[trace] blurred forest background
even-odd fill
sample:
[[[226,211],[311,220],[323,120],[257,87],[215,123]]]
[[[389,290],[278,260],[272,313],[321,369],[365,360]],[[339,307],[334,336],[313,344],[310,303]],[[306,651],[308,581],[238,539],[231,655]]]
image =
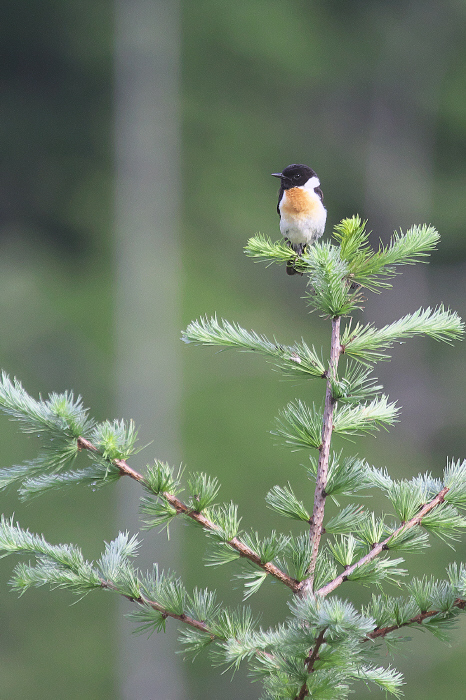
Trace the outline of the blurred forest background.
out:
[[[158,0],[4,0],[0,5],[0,365],[35,395],[72,389],[97,418],[133,417],[141,428],[141,445],[154,440],[133,462],[138,469],[157,456],[220,477],[222,500],[238,502],[244,525],[260,531],[291,527],[268,512],[263,499],[270,486],[288,482],[311,503],[311,487],[301,467],[308,457],[276,446],[268,433],[279,410],[292,398],[320,401],[322,386],[282,380],[259,357],[184,347],[178,337],[189,320],[213,313],[290,344],[297,338],[328,348],[329,324],[309,314],[302,299],[305,281],[287,277],[283,268],[256,265],[241,252],[248,238],[259,231],[278,240],[277,182],[269,176],[292,162],[308,163],[319,173],[328,211],[327,235],[341,218],[358,213],[369,220],[373,243],[415,223],[433,223],[443,237],[430,265],[406,269],[389,293],[368,297],[365,318],[381,325],[419,307],[442,302],[466,318],[466,41],[465,0],[287,0],[184,1]],[[107,595],[91,595],[74,605],[66,592],[33,591],[19,601],[6,587],[14,560],[6,559],[0,567],[0,697],[15,700],[34,698],[163,700],[257,698],[260,692],[240,670],[231,681],[201,657],[192,664],[164,652],[165,637],[135,637],[120,618],[130,609]],[[376,368],[389,396],[403,406],[401,422],[391,431],[346,447],[399,477],[427,470],[439,475],[447,457],[466,458],[466,345],[448,348],[421,339],[396,348],[392,362]],[[1,511],[53,542],[75,542],[91,560],[120,529],[136,529],[137,495],[124,480],[115,488],[50,494],[25,505],[11,492],[1,494]],[[466,624],[461,622],[449,646],[419,633],[392,662],[406,674],[406,700],[443,697],[464,700]],[[160,558],[184,577],[188,586],[218,586],[221,601],[239,603],[242,590],[229,580],[234,568],[206,569],[202,563],[205,540],[195,528],[174,527],[170,533],[175,559],[153,532],[146,533],[148,562]],[[0,420],[0,464],[6,467],[35,455],[38,442],[18,435],[14,424]],[[412,573],[443,575],[447,562],[466,559],[466,544],[452,551],[440,544],[408,560]],[[264,627],[286,616],[286,592],[271,584],[264,587]],[[145,169],[132,156],[131,132],[138,152],[153,154],[152,166]],[[359,602],[369,594],[355,586],[341,592]]]

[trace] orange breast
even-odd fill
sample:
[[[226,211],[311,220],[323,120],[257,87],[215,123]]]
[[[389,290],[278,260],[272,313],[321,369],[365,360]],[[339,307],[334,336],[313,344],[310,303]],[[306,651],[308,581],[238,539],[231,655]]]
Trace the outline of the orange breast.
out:
[[[292,188],[285,191],[280,207],[282,215],[294,218],[307,217],[318,207],[319,203],[317,195],[312,196],[307,192],[300,188]]]

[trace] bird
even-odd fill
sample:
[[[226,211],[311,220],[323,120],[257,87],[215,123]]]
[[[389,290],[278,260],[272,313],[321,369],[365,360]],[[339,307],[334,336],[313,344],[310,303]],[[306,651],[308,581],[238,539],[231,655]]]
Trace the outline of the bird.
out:
[[[280,179],[280,189],[278,195],[277,211],[280,217],[280,230],[287,243],[299,257],[303,254],[307,246],[314,244],[323,234],[325,227],[327,212],[323,204],[323,195],[320,185],[320,181],[314,170],[305,164],[291,164],[279,173],[272,173],[271,175]],[[292,261],[288,261],[286,269],[288,275],[299,274]]]

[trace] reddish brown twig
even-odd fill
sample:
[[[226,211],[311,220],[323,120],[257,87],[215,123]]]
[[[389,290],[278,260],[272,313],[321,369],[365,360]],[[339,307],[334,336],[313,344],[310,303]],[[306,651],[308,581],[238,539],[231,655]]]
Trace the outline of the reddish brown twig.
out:
[[[325,640],[325,636],[326,628],[320,632],[317,638],[314,646],[311,650],[305,662],[308,672],[311,673],[314,671],[314,665],[318,657],[319,650]]]
[[[393,625],[382,628],[376,628],[362,640],[364,642],[372,638],[372,640],[385,637],[388,634],[401,628],[416,624],[422,624],[424,620],[425,620],[440,614],[442,611],[434,610],[432,611],[428,611],[422,612],[405,622],[398,625]],[[458,598],[453,602],[453,607],[456,607],[462,610],[466,607],[466,599]]]
[[[169,611],[160,604],[155,601],[150,600],[142,596],[136,597],[132,597],[125,594],[121,594],[126,598],[132,602],[144,605],[160,612],[164,618],[169,617],[176,619],[200,631],[210,635],[212,641],[217,636],[213,634],[205,622],[197,620],[183,613],[181,614],[177,614]],[[101,584],[102,588],[117,592],[119,592],[117,586],[112,581],[101,579]]]
[[[237,551],[241,557],[246,558],[283,583],[296,593],[298,591],[299,583],[290,577],[284,572],[272,563],[270,562],[263,563],[258,555],[248,546],[238,538],[235,537],[227,541],[227,544]],[[201,513],[193,510],[174,495],[164,492],[163,496],[178,512],[187,516],[202,525],[205,529],[215,531],[219,528]]]
[[[214,633],[205,622],[196,619],[184,613],[178,614],[171,612],[155,601],[148,599],[141,595],[137,597],[133,597],[125,594],[120,594],[131,602],[149,607],[160,612],[164,620],[168,617],[175,619],[195,629],[204,633],[210,637],[210,641],[220,640],[226,638]],[[118,587],[112,581],[101,579],[101,584],[102,588],[119,593]],[[269,659],[273,661],[274,655],[262,649],[255,649],[255,654]]]
[[[320,648],[325,641],[325,635],[326,629],[323,629],[318,636],[315,643],[314,647],[311,649],[307,658],[304,662],[309,673],[313,673],[315,663],[318,658]],[[299,692],[297,696],[296,695],[296,700],[303,700],[308,694],[307,684],[305,682],[301,687]]]
[[[402,525],[386,538],[372,547],[371,551],[355,563],[348,567],[337,577],[316,591],[316,595],[323,597],[329,594],[344,582],[358,568],[371,561],[381,554],[383,550],[387,550],[390,540],[395,537],[400,533],[413,527],[421,524],[423,518],[432,510],[437,506],[444,502],[444,498],[449,489],[448,487],[444,487],[429,503],[425,504],[413,518]]]
[[[333,425],[334,402],[332,391],[332,382],[336,375],[339,357],[341,353],[340,336],[340,317],[332,319],[332,328],[329,370],[327,380],[322,433],[322,440],[318,463],[313,511],[310,529],[311,557],[308,572],[308,578],[300,584],[300,591],[302,595],[311,594],[313,590],[314,574],[323,527],[326,493],[330,447]]]
[[[271,562],[267,562],[263,563],[258,555],[248,546],[238,538],[234,537],[226,542],[242,557],[246,558],[275,578],[283,583],[295,593],[299,590],[299,582],[289,576]],[[219,529],[216,525],[201,513],[194,510],[174,495],[164,491],[160,496],[166,500],[177,512],[190,518],[199,524],[207,530],[215,531]],[[126,461],[117,459],[111,461],[120,471],[121,475],[128,476],[140,483],[147,486],[144,477],[139,473],[128,465]],[[79,437],[77,441],[78,449],[86,449],[95,453],[100,454],[98,448],[85,438]]]
[[[144,482],[143,476],[135,470],[130,467],[125,460],[113,459],[115,460],[111,460],[114,465],[119,468],[121,475],[125,475],[139,482]],[[77,439],[77,446],[79,450],[84,449],[93,452],[102,456],[98,448],[92,443],[88,440],[80,436]]]

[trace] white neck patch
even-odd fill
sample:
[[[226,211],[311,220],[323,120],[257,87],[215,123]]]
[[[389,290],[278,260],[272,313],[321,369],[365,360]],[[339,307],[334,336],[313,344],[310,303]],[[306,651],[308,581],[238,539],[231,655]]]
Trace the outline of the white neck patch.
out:
[[[311,192],[313,192],[315,188],[320,186],[320,181],[318,177],[317,176],[313,176],[306,182],[304,186],[302,186],[302,189]]]

